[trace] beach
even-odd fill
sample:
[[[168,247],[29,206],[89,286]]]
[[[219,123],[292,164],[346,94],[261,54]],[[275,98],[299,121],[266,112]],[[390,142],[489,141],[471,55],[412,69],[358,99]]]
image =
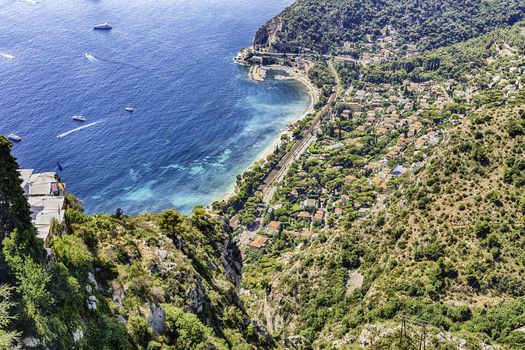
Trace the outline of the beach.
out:
[[[304,111],[291,121],[289,125],[305,118],[314,111],[317,102],[319,98],[319,90],[314,86],[306,75],[296,69],[290,67],[278,65],[272,65],[261,67],[252,65],[248,71],[248,78],[258,83],[264,83],[264,78],[259,80],[260,74],[258,71],[274,70],[284,72],[288,75],[286,76],[279,75],[274,78],[277,80],[292,80],[300,84],[305,90],[309,96],[309,103],[307,107]],[[269,155],[273,154],[281,142],[281,138],[285,135],[292,136],[288,125],[285,130],[276,136],[273,142],[260,152],[260,153],[245,171],[252,167],[257,162],[261,160],[266,160]],[[236,193],[236,185],[235,182],[227,192],[216,201],[226,201]],[[266,72],[264,72],[263,76],[266,76]],[[254,72],[257,76],[253,76]]]

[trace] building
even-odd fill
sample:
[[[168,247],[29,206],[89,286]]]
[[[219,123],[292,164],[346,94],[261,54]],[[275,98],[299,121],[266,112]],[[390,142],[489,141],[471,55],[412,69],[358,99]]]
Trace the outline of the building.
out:
[[[53,220],[55,220],[59,223],[62,223],[64,216],[64,196],[34,196],[32,197],[28,197],[28,202],[31,208],[31,215],[33,224],[37,230],[37,236],[44,241],[46,241],[50,231]]]
[[[252,249],[259,250],[268,245],[269,241],[270,240],[266,237],[256,237],[256,238],[249,242],[247,246]]]
[[[272,221],[268,224],[268,228],[267,229],[269,233],[279,233],[282,225],[280,221]]]
[[[64,219],[64,204],[65,184],[61,182],[59,177],[55,172],[34,173],[32,169],[20,169],[19,171],[22,182],[21,186],[30,206],[32,222],[37,231],[37,237],[46,242],[49,236],[53,222],[62,223]]]
[[[325,214],[323,210],[320,210],[316,212],[314,216],[314,220],[317,224],[321,224],[324,223]]]
[[[24,191],[24,193],[27,197],[29,193],[29,181],[31,176],[33,172],[33,169],[19,169],[20,177],[22,181],[22,182],[21,186]]]
[[[301,203],[301,207],[304,208],[315,208],[317,205],[317,201],[316,199],[308,198]]]
[[[230,227],[234,230],[238,229],[241,226],[240,221],[240,217],[238,214],[234,216],[229,220],[229,223]]]
[[[305,211],[301,211],[300,213],[299,211],[298,217],[299,219],[306,220],[310,220],[311,218],[311,214],[309,212]]]
[[[28,196],[39,196],[58,195],[62,194],[63,190],[63,184],[59,185],[60,182],[56,173],[52,172],[47,172],[43,173],[36,173],[31,175],[28,181]],[[22,169],[21,173],[27,171]]]

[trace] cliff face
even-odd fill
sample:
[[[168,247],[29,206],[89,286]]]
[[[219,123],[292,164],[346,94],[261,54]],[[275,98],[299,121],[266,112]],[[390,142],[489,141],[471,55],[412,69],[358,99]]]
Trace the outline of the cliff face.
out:
[[[67,297],[69,304],[78,299],[80,308],[74,312],[63,312],[61,304],[55,303],[54,316],[56,322],[63,323],[63,334],[47,334],[47,339],[38,331],[24,325],[26,342],[34,343],[37,347],[45,343],[52,347],[100,349],[160,348],[168,345],[178,349],[202,348],[221,349],[240,347],[248,349],[265,348],[272,345],[271,338],[249,318],[239,297],[237,287],[242,276],[242,264],[240,251],[232,239],[230,230],[221,217],[208,215],[203,208],[197,208],[191,217],[185,217],[173,211],[160,214],[147,214],[135,217],[98,215],[90,216],[83,213],[78,201],[69,201],[64,228],[57,227],[50,243],[52,258],[50,269],[60,268],[78,283],[78,293]],[[48,297],[53,298],[67,292],[50,288]],[[116,333],[115,338],[109,337],[105,343],[106,331]],[[187,337],[180,337],[186,332],[190,332]],[[67,314],[67,319],[60,319]]]
[[[253,44],[256,46],[267,47],[271,47],[279,42],[280,36],[282,36],[286,24],[283,20],[278,17],[270,21],[262,27],[256,32]]]

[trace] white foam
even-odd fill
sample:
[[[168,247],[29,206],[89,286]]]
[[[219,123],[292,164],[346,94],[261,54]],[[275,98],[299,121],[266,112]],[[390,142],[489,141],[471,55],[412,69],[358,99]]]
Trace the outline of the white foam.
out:
[[[98,124],[104,121],[102,120],[100,121],[98,121],[88,124],[82,126],[71,130],[57,135],[57,138],[60,139],[68,135],[81,130]]]

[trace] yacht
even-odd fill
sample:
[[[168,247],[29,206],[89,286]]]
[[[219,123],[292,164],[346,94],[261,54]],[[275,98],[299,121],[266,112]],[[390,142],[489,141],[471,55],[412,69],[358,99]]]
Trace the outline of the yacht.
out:
[[[124,109],[128,112],[134,112],[134,108],[132,107],[127,107]]]
[[[72,117],[72,119],[77,121],[84,122],[86,121],[85,117],[80,115],[76,115]]]
[[[21,137],[13,133],[11,133],[8,135],[8,139],[15,142],[19,142],[23,139]]]
[[[104,23],[96,25],[94,27],[95,30],[108,30],[112,29],[112,25],[108,22],[104,22]]]

